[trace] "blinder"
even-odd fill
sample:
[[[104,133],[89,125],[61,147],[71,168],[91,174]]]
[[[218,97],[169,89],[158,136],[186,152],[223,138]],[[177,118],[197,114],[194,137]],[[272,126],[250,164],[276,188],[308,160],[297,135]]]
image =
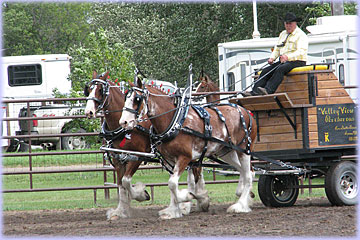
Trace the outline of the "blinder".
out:
[[[137,105],[137,106],[136,110],[129,108],[124,107],[123,110],[126,111],[127,111],[135,115],[137,120],[139,120],[140,116],[140,108],[143,102],[144,99],[146,104],[147,102],[148,92],[146,89],[142,89],[135,87],[133,87],[127,91],[125,97],[125,102],[127,98],[132,95],[133,92],[135,92],[134,101]],[[138,90],[139,91],[143,93],[142,95],[138,94]]]
[[[85,84],[84,93],[84,94],[87,98],[87,100],[92,100],[98,103],[99,105],[97,109],[99,110],[105,107],[104,106],[104,105],[109,95],[109,90],[110,84],[105,80],[104,80],[97,78],[98,79],[93,79],[88,83]],[[92,91],[95,87],[95,85],[102,85],[101,98],[102,99],[99,99],[95,97],[89,97],[90,91],[89,92],[90,88]],[[100,77],[102,77],[103,74],[99,76]]]

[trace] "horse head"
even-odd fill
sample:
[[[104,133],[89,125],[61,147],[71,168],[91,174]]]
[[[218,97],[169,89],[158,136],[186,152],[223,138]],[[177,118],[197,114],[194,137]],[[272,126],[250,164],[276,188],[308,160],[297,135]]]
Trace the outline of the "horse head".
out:
[[[94,69],[92,79],[89,83],[88,82],[85,86],[84,90],[84,94],[87,98],[87,102],[85,110],[85,113],[88,118],[94,118],[97,111],[102,109],[104,106],[106,101],[109,94],[109,90],[110,84],[107,80],[109,73],[110,72],[105,72],[101,74],[97,74],[97,73]]]
[[[126,94],[125,98],[125,102],[123,110],[124,110],[119,122],[120,126],[128,130],[132,130],[140,120],[143,117],[148,113],[147,109],[148,91],[139,78],[136,83],[129,83],[131,87]]]
[[[219,89],[217,85],[210,79],[209,75],[207,75],[202,69],[199,79],[200,83],[196,89],[196,92],[219,92]],[[208,103],[211,102],[215,102],[220,100],[220,96],[218,95],[207,95],[206,98]]]

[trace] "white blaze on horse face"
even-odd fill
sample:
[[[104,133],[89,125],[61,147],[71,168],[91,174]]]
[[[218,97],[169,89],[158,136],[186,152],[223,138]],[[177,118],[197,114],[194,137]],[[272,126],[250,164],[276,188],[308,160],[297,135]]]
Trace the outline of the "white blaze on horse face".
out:
[[[128,130],[132,130],[135,126],[136,122],[136,116],[134,113],[124,110],[121,117],[119,121],[120,126]],[[134,100],[136,92],[134,90],[129,98],[128,96],[124,104],[124,109],[133,109],[134,111]]]
[[[87,102],[85,110],[85,115],[89,118],[95,118],[96,109],[95,106],[95,101],[93,100],[87,100]],[[96,84],[95,86],[92,90],[89,95],[89,98],[95,98],[95,92],[97,91],[97,87],[98,87]]]

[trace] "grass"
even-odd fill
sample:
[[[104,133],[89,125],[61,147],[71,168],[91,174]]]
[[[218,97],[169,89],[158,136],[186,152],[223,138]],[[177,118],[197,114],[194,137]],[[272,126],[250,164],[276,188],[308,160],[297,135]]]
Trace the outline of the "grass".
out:
[[[100,163],[102,164],[102,154],[75,154],[71,155],[56,155],[36,156],[32,156],[32,166],[35,167],[62,166],[75,165],[86,165]],[[28,155],[23,157],[2,157],[2,167],[29,167],[29,159]],[[97,148],[92,150],[98,150]],[[62,150],[57,152],[63,152]],[[77,150],[80,151],[82,150]]]
[[[110,189],[110,199],[104,199],[104,190],[97,190],[97,205],[94,204],[94,194],[92,190],[59,191],[49,192],[21,193],[3,193],[3,210],[29,210],[52,209],[74,209],[78,208],[109,207],[117,207],[117,193],[116,189]],[[89,172],[85,173],[40,174],[33,175],[34,188],[67,187],[103,185],[104,174],[101,172]],[[234,183],[230,184],[209,184],[206,186],[212,203],[230,203],[236,200],[235,192],[237,184]],[[167,182],[169,176],[167,172],[159,169],[153,170],[143,170],[139,171],[134,175],[133,182],[154,183]],[[160,205],[168,205],[170,197],[168,186],[164,187],[155,187],[153,203],[150,201],[139,203],[135,201],[131,202],[133,206]],[[29,188],[29,175],[12,175],[10,176],[3,176],[3,189],[24,189]],[[217,175],[216,180],[235,179],[239,178],[236,176],[227,176]],[[324,196],[324,189],[313,189],[313,196]],[[257,183],[254,183],[253,190],[256,196],[254,201],[260,201],[257,192]],[[204,172],[205,180],[212,180],[212,173]],[[107,173],[109,183],[113,181],[112,173]],[[180,182],[185,182],[187,174],[183,174],[180,179]],[[312,184],[320,184],[324,181],[318,178]],[[307,193],[298,197],[308,197]],[[150,187],[146,189],[150,194]],[[187,186],[180,186],[181,189]]]
[[[104,194],[104,190],[97,190],[97,205],[94,204],[94,192],[91,190],[81,190],[23,193],[3,193],[3,210],[28,210],[51,209],[68,209],[102,207],[117,207],[117,189],[110,189],[110,199],[105,199]],[[48,188],[71,187],[98,186],[104,186],[104,172],[83,172],[81,173],[32,174],[34,188]],[[53,167],[70,166],[78,166],[95,165],[102,168],[102,154],[86,154],[76,155],[64,155],[32,156],[32,167]],[[206,186],[212,203],[230,203],[236,201],[235,193],[237,184],[234,183],[230,184],[209,184]],[[168,181],[169,175],[167,172],[160,169],[137,171],[133,178],[133,183],[139,182],[148,183],[160,183]],[[29,175],[3,175],[3,189],[30,189]],[[141,203],[134,201],[131,203],[135,206],[154,205],[168,205],[170,197],[168,186],[154,188],[154,197],[153,202],[149,201]],[[29,169],[29,157],[6,157],[1,160],[3,160],[3,168],[7,168],[15,171],[23,169],[25,170]],[[216,180],[221,180],[238,179],[238,176],[230,176],[216,175]],[[313,196],[325,196],[324,189],[313,189]],[[213,180],[213,173],[204,171],[204,177],[207,182]],[[107,172],[107,182],[114,182],[113,176],[113,172]],[[253,190],[256,196],[254,201],[260,201],[257,192],[257,183],[254,183]],[[180,179],[180,182],[186,182],[187,174],[183,174]],[[312,184],[322,184],[324,179],[317,179]],[[307,193],[299,197],[308,197]],[[146,189],[150,194],[150,187]],[[187,186],[180,186],[181,189]]]

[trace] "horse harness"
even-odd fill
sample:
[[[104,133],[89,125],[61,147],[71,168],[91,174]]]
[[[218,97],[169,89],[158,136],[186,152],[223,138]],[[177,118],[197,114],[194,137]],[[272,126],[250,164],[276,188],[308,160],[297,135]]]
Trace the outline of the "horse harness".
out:
[[[108,98],[110,93],[109,88],[110,90],[110,84],[106,81],[99,78],[103,77],[105,73],[98,75],[96,79],[92,79],[90,82],[86,84],[84,91],[85,96],[87,96],[86,100],[92,100],[98,103],[97,111],[101,110],[106,107],[105,104]],[[122,142],[127,139],[131,139],[131,131],[124,128],[120,127],[114,130],[109,130],[106,122],[104,119],[99,136],[104,138],[106,142],[106,147],[110,148],[114,148],[113,142],[118,139],[122,139]],[[122,164],[126,164],[129,161],[137,161],[142,160],[140,161],[150,160],[146,157],[142,157],[121,153],[114,153],[110,154],[110,151],[105,151],[105,159],[109,160],[110,163],[114,166],[112,159],[113,158]],[[95,85],[102,85],[102,100],[95,97],[89,97],[89,93],[88,88],[93,89]],[[149,136],[149,130],[140,125],[136,125],[136,129],[145,134]]]
[[[88,82],[85,86],[84,93],[84,95],[87,97],[86,100],[92,100],[98,103],[99,105],[97,108],[97,112],[105,107],[106,107],[105,104],[109,96],[110,83],[105,80],[100,79],[100,77],[103,77],[103,74],[96,79],[92,79],[89,84]],[[102,85],[102,99],[99,99],[95,97],[89,97],[89,93],[88,88],[93,89],[95,85]]]
[[[224,155],[233,150],[235,150],[268,162],[277,165],[281,167],[299,171],[299,173],[304,173],[304,170],[277,160],[268,157],[258,153],[251,152],[250,148],[252,141],[250,136],[252,129],[253,122],[251,116],[249,119],[249,127],[247,127],[245,119],[238,105],[230,103],[219,103],[215,104],[213,103],[206,105],[203,107],[187,104],[190,98],[185,95],[186,89],[181,99],[182,100],[175,99],[177,103],[176,111],[171,123],[165,131],[160,134],[156,134],[151,126],[150,131],[151,153],[155,154],[164,168],[172,175],[174,166],[162,156],[157,147],[163,143],[170,141],[176,137],[180,130],[187,134],[193,135],[205,140],[205,146],[198,161],[189,165],[190,168],[200,166],[207,150],[207,145],[208,141],[216,142],[224,146],[228,150]],[[226,105],[237,108],[240,115],[240,119],[245,133],[243,140],[236,146],[232,141],[228,129],[225,118],[217,106],[222,106]],[[211,136],[212,131],[212,127],[210,124],[210,115],[204,107],[207,107],[213,109],[224,124],[228,133],[228,137],[227,142]],[[187,127],[182,127],[186,117],[190,105],[204,121],[204,132],[202,133]],[[148,91],[146,90],[135,88],[146,95],[139,95],[139,102],[143,97],[147,105],[147,99]],[[218,163],[222,164],[224,163],[215,156],[209,156],[209,158]],[[267,171],[259,168],[253,167],[253,169],[260,171],[265,175]],[[139,105],[136,111],[132,109],[133,114],[139,115]],[[241,144],[246,143],[247,140],[246,149],[240,148]],[[250,112],[246,110],[247,114],[250,116]],[[180,98],[179,94],[174,96]],[[129,111],[130,109],[125,109]]]
[[[245,135],[239,145],[247,141],[246,149],[245,150],[232,143],[225,117],[217,107],[220,106],[227,105],[239,109],[239,106],[231,103],[225,104],[210,104],[203,107],[198,105],[192,105],[188,104],[190,97],[186,97],[184,93],[181,101],[177,101],[177,108],[171,123],[165,131],[160,134],[156,134],[152,126],[151,125],[150,132],[151,152],[155,154],[164,168],[172,175],[174,166],[162,156],[157,147],[163,143],[171,141],[179,134],[180,130],[187,134],[202,138],[205,142],[203,150],[197,162],[191,162],[189,167],[200,167],[207,151],[208,140],[224,145],[230,151],[234,149],[240,151],[249,155],[250,153],[251,140],[250,136],[252,127],[252,120],[250,116],[249,129],[246,125],[245,119],[240,109],[239,111],[241,120]],[[213,127],[210,123],[210,114],[204,107],[209,107],[215,111],[220,119],[224,124],[228,135],[228,141],[226,142],[212,136],[212,131]],[[198,115],[204,122],[204,132],[202,133],[187,127],[182,127],[188,113],[189,105],[193,108]],[[247,110],[247,114],[251,115]]]

